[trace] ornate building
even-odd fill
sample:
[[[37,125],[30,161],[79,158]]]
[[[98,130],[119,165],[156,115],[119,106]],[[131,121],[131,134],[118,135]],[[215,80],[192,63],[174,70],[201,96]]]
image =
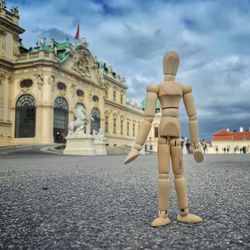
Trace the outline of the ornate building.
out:
[[[73,111],[77,105],[84,105],[87,115],[94,117],[88,132],[102,128],[105,132],[105,136],[109,145],[114,146],[129,144],[133,142],[136,134],[143,118],[144,112],[138,107],[127,102],[126,97],[127,86],[124,78],[115,72],[103,62],[98,62],[88,49],[88,44],[84,38],[77,44],[73,44],[68,41],[60,43],[52,39],[48,45],[43,37],[38,46],[27,49],[22,45],[20,36],[25,30],[18,25],[19,17],[17,7],[12,7],[10,11],[6,9],[5,1],[1,1],[0,6],[0,145],[33,144],[51,144],[58,140],[58,133],[67,133],[68,125],[74,118]]]

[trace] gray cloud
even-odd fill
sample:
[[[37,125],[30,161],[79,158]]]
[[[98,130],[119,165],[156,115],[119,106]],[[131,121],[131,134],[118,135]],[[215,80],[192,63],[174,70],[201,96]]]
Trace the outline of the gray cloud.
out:
[[[32,29],[32,32],[36,33],[38,37],[46,37],[51,39],[53,38],[58,41],[65,41],[66,39],[67,38],[73,40],[73,36],[72,35],[61,30],[56,28],[51,28],[47,29],[35,27],[35,28]]]

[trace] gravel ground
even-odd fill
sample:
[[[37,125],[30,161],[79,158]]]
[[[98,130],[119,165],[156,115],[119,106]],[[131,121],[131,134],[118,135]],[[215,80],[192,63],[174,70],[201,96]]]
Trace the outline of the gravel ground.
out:
[[[161,228],[151,228],[150,224],[157,213],[157,179],[156,156],[152,155],[142,156],[129,165],[123,165],[124,156],[73,157],[69,156],[40,154],[26,155],[19,152],[15,155],[0,155],[0,249],[149,249],[250,249],[250,160],[250,156],[244,155],[206,156],[204,163],[200,164],[195,163],[190,155],[185,156],[185,174],[189,196],[190,211],[204,218],[203,224],[189,225],[175,222],[178,211],[172,176],[169,214],[172,224]]]

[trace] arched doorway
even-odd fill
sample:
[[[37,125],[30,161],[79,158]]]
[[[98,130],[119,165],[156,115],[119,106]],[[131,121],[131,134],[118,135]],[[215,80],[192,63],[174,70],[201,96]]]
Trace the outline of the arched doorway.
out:
[[[35,99],[30,95],[27,94],[20,96],[16,103],[15,114],[16,114],[15,119],[15,137],[17,138],[30,137],[35,137],[35,128],[36,114]]]
[[[53,131],[54,139],[55,142],[63,142],[65,141],[65,137],[68,131],[68,105],[66,99],[62,97],[57,97],[54,104],[54,127]]]
[[[98,108],[93,108],[91,113],[91,117],[92,116],[94,120],[92,121],[91,122],[91,134],[93,134],[93,130],[97,131],[98,132],[100,128],[100,112]]]

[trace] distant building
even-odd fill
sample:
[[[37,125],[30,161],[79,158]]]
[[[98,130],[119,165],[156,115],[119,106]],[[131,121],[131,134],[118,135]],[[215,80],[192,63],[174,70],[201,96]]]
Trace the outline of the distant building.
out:
[[[210,152],[208,153],[228,154],[226,153],[233,154],[242,153],[247,154],[245,153],[250,153],[250,131],[244,131],[242,126],[239,131],[229,131],[229,129],[223,129],[215,133],[212,137],[211,143],[212,147],[213,148],[209,150]]]

